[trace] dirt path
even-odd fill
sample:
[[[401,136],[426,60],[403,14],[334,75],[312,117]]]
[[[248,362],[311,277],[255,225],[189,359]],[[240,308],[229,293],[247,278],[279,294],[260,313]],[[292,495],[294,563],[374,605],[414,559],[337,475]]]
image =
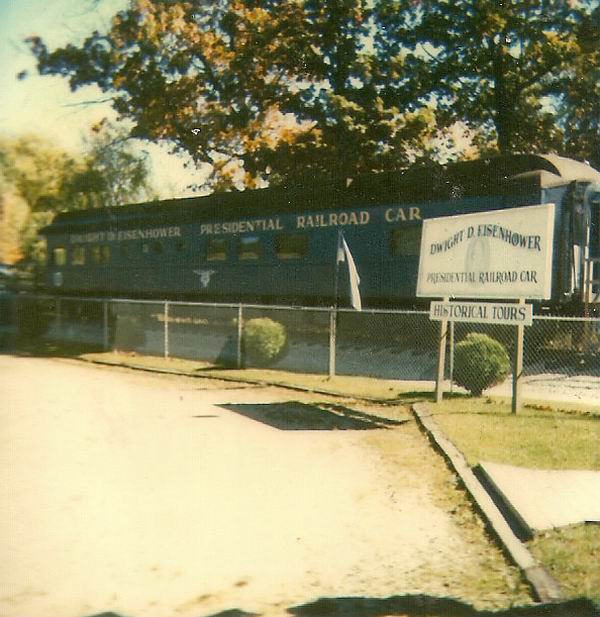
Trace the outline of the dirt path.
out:
[[[438,596],[464,594],[463,572],[499,568],[504,587],[498,590],[498,598],[516,585],[513,571],[489,562],[490,545],[472,540],[435,498],[441,472],[427,461],[428,450],[411,424],[388,431],[358,430],[284,430],[256,415],[274,409],[267,404],[307,397],[275,389],[234,387],[222,383],[104,369],[61,361],[0,356],[1,437],[0,448],[0,550],[0,615],[8,617],[74,617],[110,611],[132,617],[204,616],[235,608],[262,614],[284,614],[285,608],[327,596],[383,597],[420,591]],[[397,465],[381,464],[381,439],[385,448],[397,451]]]

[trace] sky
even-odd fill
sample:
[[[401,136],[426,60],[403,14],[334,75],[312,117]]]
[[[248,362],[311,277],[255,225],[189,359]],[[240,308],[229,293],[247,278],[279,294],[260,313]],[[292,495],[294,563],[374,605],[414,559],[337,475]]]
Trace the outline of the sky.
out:
[[[107,30],[113,15],[128,4],[127,0],[15,0],[0,0],[0,113],[0,135],[15,136],[29,133],[40,135],[59,147],[75,154],[83,151],[82,136],[92,124],[104,118],[115,119],[115,114],[108,103],[87,105],[81,103],[104,98],[99,89],[90,86],[72,93],[66,79],[55,76],[39,76],[35,68],[35,61],[23,39],[33,35],[40,36],[50,49],[70,43],[78,44],[95,30]],[[168,153],[165,147],[144,143],[143,148],[150,152],[152,162],[151,181],[161,198],[180,197],[192,194],[186,188],[190,183],[199,180],[200,174],[193,175],[183,169],[182,160]],[[22,80],[15,78],[22,71],[27,71],[28,77]]]

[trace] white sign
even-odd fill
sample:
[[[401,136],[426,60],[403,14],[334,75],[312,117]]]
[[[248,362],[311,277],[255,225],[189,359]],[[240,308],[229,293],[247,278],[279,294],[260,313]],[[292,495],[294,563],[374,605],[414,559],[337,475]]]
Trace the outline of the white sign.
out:
[[[457,322],[486,323],[520,325],[528,326],[532,325],[532,317],[533,313],[531,304],[486,303],[466,302],[450,302],[432,301],[430,307],[430,319],[439,321],[445,319]]]
[[[535,206],[523,207],[424,220],[423,225],[417,293],[418,297],[496,298],[504,299],[515,298],[548,299],[551,295],[553,234],[554,230],[554,203]]]

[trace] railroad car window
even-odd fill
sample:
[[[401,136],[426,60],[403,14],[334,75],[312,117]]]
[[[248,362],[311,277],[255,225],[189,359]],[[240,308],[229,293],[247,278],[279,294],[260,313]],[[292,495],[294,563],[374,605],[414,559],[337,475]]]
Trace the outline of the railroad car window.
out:
[[[421,238],[422,225],[412,225],[391,230],[390,241],[390,252],[392,256],[416,256],[419,254]]]
[[[53,249],[53,264],[56,266],[65,266],[67,259],[67,255],[65,247],[57,247]]]
[[[278,234],[275,239],[275,246],[276,254],[279,259],[296,259],[305,257],[308,252],[308,236],[305,234]]]
[[[248,236],[239,238],[237,254],[240,260],[256,260],[260,259],[262,253],[260,240],[258,236]]]
[[[227,242],[225,239],[209,238],[206,245],[206,261],[227,261]]]
[[[85,265],[85,247],[73,247],[71,254],[71,265]]]
[[[93,264],[100,264],[102,260],[101,247],[98,245],[93,245],[91,248],[91,259]]]

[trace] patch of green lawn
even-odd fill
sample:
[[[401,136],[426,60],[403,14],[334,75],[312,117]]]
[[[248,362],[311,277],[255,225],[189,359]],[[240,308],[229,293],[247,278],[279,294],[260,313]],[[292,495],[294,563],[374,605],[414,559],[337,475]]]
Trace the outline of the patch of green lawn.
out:
[[[473,399],[464,397],[445,401],[430,407],[441,428],[463,453],[471,466],[485,460],[519,466],[548,469],[600,469],[600,416],[559,411],[543,406],[539,409],[525,408],[515,415],[511,413],[510,403],[491,399]]]
[[[559,583],[562,591],[566,597],[586,597],[592,600],[600,607],[600,525],[592,524],[586,524],[549,531],[539,534],[530,542],[529,546],[536,558],[540,560]]]
[[[297,373],[287,371],[268,369],[240,369],[222,368],[206,362],[154,356],[144,356],[131,353],[105,352],[81,354],[81,359],[142,367],[151,369],[172,370],[196,376],[200,376],[295,386],[320,391],[336,393],[349,397],[375,399],[406,404],[409,400],[425,400],[433,395],[419,382],[402,382],[355,376],[334,376],[330,378],[326,375]]]
[[[510,402],[484,399],[456,398],[430,407],[443,431],[463,453],[472,466],[483,460],[533,468],[554,469],[579,469],[600,470],[600,415],[577,413],[572,409],[557,412],[546,405],[525,408],[515,415],[511,413]],[[600,525],[582,525],[539,533],[528,545],[537,559],[544,564],[561,587],[566,598],[587,597],[600,605]]]

